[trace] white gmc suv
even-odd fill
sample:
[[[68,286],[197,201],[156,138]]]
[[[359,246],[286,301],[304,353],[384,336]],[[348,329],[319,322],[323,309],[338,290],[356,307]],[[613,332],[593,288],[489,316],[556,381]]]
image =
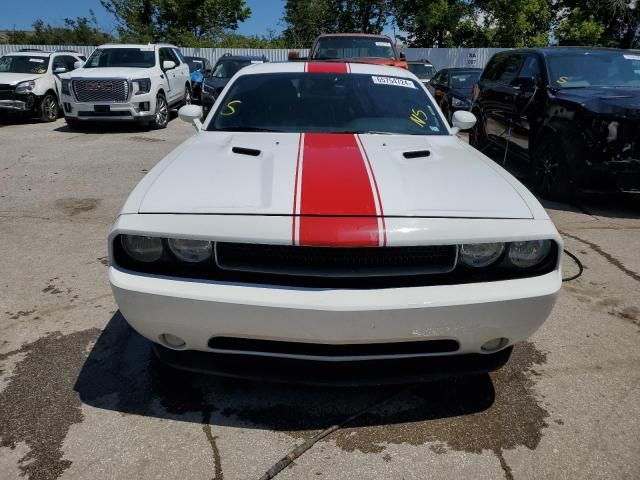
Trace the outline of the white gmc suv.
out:
[[[73,70],[81,64],[85,57],[74,51],[59,50],[55,52],[48,52],[37,49],[24,49],[17,52],[12,52],[0,57],[0,113],[34,116],[45,122],[52,122],[57,119],[61,106],[61,75]]]
[[[191,88],[189,67],[178,48],[168,44],[128,45],[102,45],[94,51],[82,68],[75,70],[72,74],[62,77],[62,96],[66,122],[71,127],[79,127],[84,121],[136,121],[147,124],[156,129],[166,128],[169,118],[169,108],[191,103]]]

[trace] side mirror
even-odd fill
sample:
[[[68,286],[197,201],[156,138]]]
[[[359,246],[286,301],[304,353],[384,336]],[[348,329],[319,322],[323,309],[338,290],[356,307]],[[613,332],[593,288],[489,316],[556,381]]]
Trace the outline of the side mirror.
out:
[[[399,55],[400,60],[402,61],[406,61],[407,58],[405,53],[404,52],[400,52]]]
[[[80,61],[76,61],[74,64],[74,69],[78,69],[83,67],[84,63],[85,62]]]
[[[162,66],[163,70],[168,70],[173,69],[176,67],[176,63],[173,61],[169,60],[165,60],[164,62],[163,60]]]
[[[477,120],[474,114],[470,112],[462,110],[459,110],[454,113],[452,118],[452,122],[454,133],[458,133],[459,131],[463,131],[468,130],[474,127],[477,121]]]
[[[64,67],[56,67],[53,71],[54,74],[60,74],[68,72],[66,71],[68,70]]]
[[[192,123],[198,132],[202,128],[201,118],[203,113],[201,105],[186,105],[180,108],[178,112],[180,119],[188,123]]]

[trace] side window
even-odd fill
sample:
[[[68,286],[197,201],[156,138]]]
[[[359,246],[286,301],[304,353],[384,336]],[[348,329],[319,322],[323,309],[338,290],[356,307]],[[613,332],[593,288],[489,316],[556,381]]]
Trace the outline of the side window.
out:
[[[78,60],[74,57],[70,56],[65,56],[63,57],[62,57],[68,72],[73,71],[75,68],[75,62]]]
[[[520,55],[509,55],[505,60],[503,64],[501,69],[500,74],[497,80],[498,81],[504,84],[510,84],[517,76],[521,68],[523,61],[523,57]]]
[[[161,68],[164,70],[163,65],[164,61],[172,61],[177,63],[174,57],[171,53],[170,49],[166,48],[161,48],[159,52],[159,59]]]
[[[55,56],[53,59],[52,66],[52,70],[54,73],[56,69],[60,68],[64,68],[68,70],[67,67],[66,63],[64,61],[64,57],[62,56]]]
[[[181,51],[180,50],[176,48],[177,49],[172,49],[172,51],[179,60],[179,61],[176,62],[177,64],[186,63]]]
[[[528,55],[525,60],[521,70],[518,76],[524,78],[535,78],[540,79],[542,76],[542,72],[539,58],[535,55]]]
[[[448,70],[444,70],[442,73],[441,78],[439,84],[443,85],[444,86],[448,86],[449,82],[449,76],[450,78],[449,72]]]
[[[506,55],[502,54],[497,54],[493,56],[481,75],[481,79],[483,80],[496,81],[499,75],[498,66],[505,60]]]

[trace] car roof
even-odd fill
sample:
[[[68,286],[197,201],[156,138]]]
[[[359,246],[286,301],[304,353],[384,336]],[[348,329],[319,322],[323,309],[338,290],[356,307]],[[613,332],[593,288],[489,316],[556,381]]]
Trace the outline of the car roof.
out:
[[[240,55],[224,55],[220,57],[216,60],[219,61],[224,59],[233,60],[240,60],[261,61],[266,61],[266,57],[262,56]]]
[[[317,37],[317,39],[328,37],[362,37],[375,38],[391,40],[390,36],[379,34],[353,33],[328,33],[326,34],[322,34]]]
[[[576,51],[589,52],[607,52],[605,51],[614,52],[640,52],[637,50],[629,50],[613,48],[586,46],[549,46],[551,47],[529,48],[517,49],[505,51],[505,53],[540,53],[544,55],[552,54],[575,53]]]
[[[35,50],[31,51],[24,51],[8,52],[4,55],[21,56],[31,56],[29,57],[41,56],[48,57],[52,55],[56,52],[46,51]],[[64,53],[62,52],[57,52],[58,53]]]
[[[179,48],[176,46],[171,44],[165,43],[160,43],[154,44],[148,43],[150,44],[104,44],[97,47],[98,49],[109,48],[131,48],[148,49],[152,49],[164,47],[169,48]]]
[[[363,62],[333,62],[314,61],[310,62],[270,62],[252,65],[239,70],[238,75],[277,73],[302,73],[307,71],[307,66],[311,64],[336,65],[346,65],[349,72],[355,74],[362,74],[378,76],[388,76],[415,79],[415,75],[405,68],[395,67]],[[314,73],[309,74],[314,76]]]

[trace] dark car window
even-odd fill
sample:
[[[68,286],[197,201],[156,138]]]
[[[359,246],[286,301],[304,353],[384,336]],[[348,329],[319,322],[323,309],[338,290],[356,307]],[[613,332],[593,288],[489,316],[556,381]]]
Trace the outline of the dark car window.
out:
[[[385,38],[349,36],[337,36],[333,37],[325,37],[318,40],[312,54],[312,59],[317,60],[341,59],[350,58],[381,58],[395,60],[396,54],[390,41]]]
[[[432,77],[435,72],[435,68],[431,65],[427,64],[413,63],[409,63],[408,68],[411,72],[419,78]]]
[[[172,49],[173,54],[177,57],[179,61],[175,63],[180,64],[186,63],[185,59],[180,49],[174,48],[176,49]]]
[[[220,59],[216,64],[212,73],[212,77],[217,78],[230,78],[234,76],[240,69],[245,67],[251,65],[254,61],[249,60],[229,59]],[[263,62],[255,61],[257,63],[261,63]]]
[[[65,68],[67,72],[73,71],[75,68],[75,62],[78,60],[74,57],[64,55],[66,56],[57,56],[54,60],[53,65],[53,69],[55,72],[55,69],[61,67]]]
[[[438,83],[441,85],[446,86],[450,85],[449,84],[450,73],[449,70],[443,70],[442,73],[440,80]]]
[[[522,68],[518,76],[521,78],[534,78],[538,79],[542,78],[542,71],[540,62],[539,58],[535,55],[528,55],[524,61]]]
[[[106,48],[102,49],[96,49],[89,58],[83,68],[121,67],[142,68],[149,68],[155,66],[155,53],[153,48],[144,49],[140,48]]]
[[[638,69],[638,62],[640,58],[640,54],[630,51],[626,52],[611,50],[591,50],[593,51],[561,52],[549,54],[547,59],[550,77],[550,84],[557,88],[608,87],[640,87],[640,73]]]
[[[18,73],[41,74],[46,73],[50,61],[49,57],[39,56],[8,55],[0,57],[0,73]]]
[[[241,76],[233,83],[208,126],[208,130],[219,131],[277,131],[290,132],[353,133],[378,132],[417,135],[445,135],[449,132],[442,122],[428,96],[415,80],[404,78],[358,74],[310,74],[302,73],[279,73]]]
[[[510,84],[517,76],[521,68],[523,61],[523,56],[519,54],[503,54],[496,54],[492,59],[482,75],[482,79],[505,84]]]
[[[452,72],[451,76],[450,85],[451,88],[457,90],[470,90],[477,81],[479,77],[481,72],[477,71],[463,71],[461,72]]]
[[[164,69],[163,66],[164,61],[172,61],[177,65],[179,65],[179,60],[171,48],[162,48],[159,51],[160,66]]]

